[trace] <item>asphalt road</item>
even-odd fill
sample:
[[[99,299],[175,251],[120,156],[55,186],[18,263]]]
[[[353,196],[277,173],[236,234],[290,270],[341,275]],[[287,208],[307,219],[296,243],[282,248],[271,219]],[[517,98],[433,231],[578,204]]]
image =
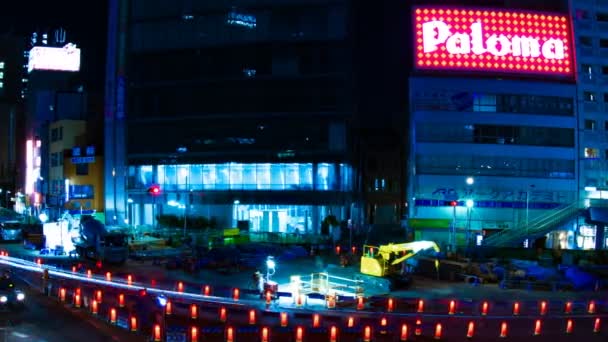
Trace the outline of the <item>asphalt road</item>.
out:
[[[132,334],[121,329],[110,326],[104,322],[91,317],[81,312],[63,306],[56,301],[32,289],[15,275],[14,280],[17,287],[25,292],[27,305],[24,311],[19,314],[8,312],[0,313],[0,341],[21,342],[37,342],[41,341],[56,342],[84,341],[91,342],[130,341],[143,341],[143,337]]]

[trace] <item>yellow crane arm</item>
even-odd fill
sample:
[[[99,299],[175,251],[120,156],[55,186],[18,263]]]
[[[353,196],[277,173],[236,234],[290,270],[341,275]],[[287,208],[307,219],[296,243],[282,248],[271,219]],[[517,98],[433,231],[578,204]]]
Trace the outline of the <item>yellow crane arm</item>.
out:
[[[389,260],[391,254],[394,253],[407,252],[404,256],[398,258],[392,262],[393,266],[410,258],[420,252],[428,249],[432,249],[436,252],[440,252],[440,248],[435,242],[431,241],[416,241],[414,242],[395,244],[391,244],[383,245],[378,247],[379,253],[383,256],[385,260]]]

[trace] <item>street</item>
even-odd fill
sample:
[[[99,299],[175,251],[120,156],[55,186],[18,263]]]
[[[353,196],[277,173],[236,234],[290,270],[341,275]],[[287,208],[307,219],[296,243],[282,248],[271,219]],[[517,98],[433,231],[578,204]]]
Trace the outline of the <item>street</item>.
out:
[[[18,314],[6,312],[0,313],[0,341],[23,342],[45,341],[52,342],[85,341],[89,342],[120,341],[144,341],[142,337],[129,333],[122,329],[112,327],[103,322],[83,313],[61,306],[57,301],[29,288],[26,283],[14,276],[15,286],[24,291],[26,295],[27,307],[22,313]]]

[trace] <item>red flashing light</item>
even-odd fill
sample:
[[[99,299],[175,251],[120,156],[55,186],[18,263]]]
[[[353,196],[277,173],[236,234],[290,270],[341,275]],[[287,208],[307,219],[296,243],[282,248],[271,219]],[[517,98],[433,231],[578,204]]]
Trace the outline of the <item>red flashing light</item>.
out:
[[[459,204],[458,203],[457,201],[450,201],[450,206],[455,207]]]
[[[156,185],[152,185],[148,190],[148,191],[151,195],[156,196],[160,194],[161,192],[160,186]]]

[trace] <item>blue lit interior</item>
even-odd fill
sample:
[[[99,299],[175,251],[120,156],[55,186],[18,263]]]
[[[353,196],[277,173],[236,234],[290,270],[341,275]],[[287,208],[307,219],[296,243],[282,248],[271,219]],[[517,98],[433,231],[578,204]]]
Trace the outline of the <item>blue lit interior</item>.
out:
[[[338,191],[352,191],[352,168],[347,164],[324,163],[251,163],[247,164],[239,163],[225,163],[223,164],[190,164],[143,166],[133,166],[129,168],[129,189],[136,189],[145,188],[153,184],[159,184],[166,191],[191,190],[288,190],[292,191],[305,190]]]

